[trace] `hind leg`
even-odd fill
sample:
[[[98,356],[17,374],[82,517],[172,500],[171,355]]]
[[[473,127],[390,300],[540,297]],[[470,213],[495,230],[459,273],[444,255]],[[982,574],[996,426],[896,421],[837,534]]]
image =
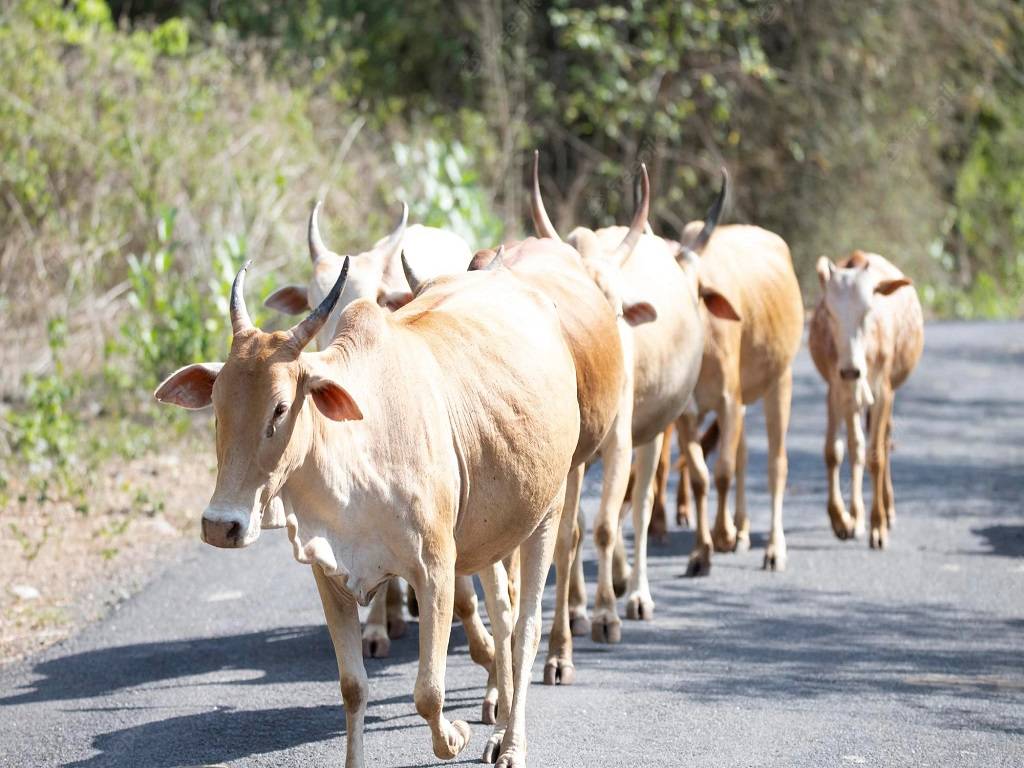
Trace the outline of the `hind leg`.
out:
[[[667,512],[667,489],[668,481],[671,470],[671,455],[672,435],[674,431],[674,424],[670,424],[664,431],[662,439],[662,447],[655,472],[654,483],[655,490],[648,534],[650,541],[659,544],[667,543],[668,539]]]
[[[712,533],[712,540],[716,551],[723,552],[736,551],[737,533],[729,507],[729,495],[735,474],[736,459],[740,437],[742,433],[745,409],[740,399],[740,393],[737,391],[725,396],[717,414],[721,432],[719,455],[714,468],[714,476],[717,493],[717,511],[715,524]]]
[[[471,659],[488,673],[488,681],[482,708],[481,720],[486,724],[494,724],[494,712],[498,696],[495,679],[494,666],[495,649],[493,640],[481,620],[478,609],[478,601],[472,576],[457,576],[455,582],[454,613],[464,625]]]
[[[699,418],[695,415],[686,414],[676,423],[680,430],[681,439],[685,434],[686,442],[686,459],[689,467],[695,508],[696,528],[696,536],[695,547],[690,556],[686,572],[688,576],[705,576],[710,574],[711,562],[712,542],[707,509],[708,496],[709,474],[702,449],[698,438]]]
[[[664,435],[660,434],[649,443],[638,447],[636,451],[637,479],[633,508],[634,536],[634,564],[629,581],[629,591],[626,603],[627,618],[649,620],[653,618],[654,604],[650,591],[647,575],[647,535],[650,512],[654,494],[653,481],[655,472],[661,453],[661,445]]]
[[[584,469],[582,464],[571,469],[567,477],[564,505],[561,513],[555,552],[556,583],[555,598],[555,613],[549,636],[549,651],[544,670],[544,683],[548,685],[561,684],[568,685],[574,683],[573,645],[569,613],[569,597],[573,560],[581,535],[577,525],[577,516]]]

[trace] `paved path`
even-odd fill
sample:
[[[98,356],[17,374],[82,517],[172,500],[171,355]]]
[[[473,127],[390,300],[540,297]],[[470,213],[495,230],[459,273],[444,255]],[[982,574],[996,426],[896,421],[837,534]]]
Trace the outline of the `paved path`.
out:
[[[759,407],[752,410],[750,441],[754,548],[747,554],[716,557],[710,579],[681,578],[693,534],[674,530],[670,544],[653,550],[652,586],[658,609],[653,623],[625,623],[622,646],[578,642],[578,683],[569,689],[532,685],[528,710],[531,766],[1020,766],[1024,765],[1024,380],[1024,324],[931,325],[923,365],[898,397],[894,469],[899,517],[889,552],[870,552],[865,542],[839,542],[831,535],[824,509],[823,388],[803,351],[799,359],[789,446],[790,480],[786,506],[789,571],[775,575],[759,570],[767,520],[764,435]],[[102,623],[37,657],[0,671],[0,765],[149,768],[218,763],[234,766],[341,766],[345,734],[335,663],[311,575],[292,561],[282,535],[267,534],[250,550],[227,553],[196,545]],[[409,637],[395,646],[391,660],[369,662],[368,765],[433,766],[429,734],[411,703],[416,647],[414,624]],[[468,661],[462,628],[455,629],[448,675],[448,714],[475,722],[484,675]],[[476,762],[489,729],[476,724],[471,745],[455,763]],[[597,479],[588,477],[586,505],[593,515]]]

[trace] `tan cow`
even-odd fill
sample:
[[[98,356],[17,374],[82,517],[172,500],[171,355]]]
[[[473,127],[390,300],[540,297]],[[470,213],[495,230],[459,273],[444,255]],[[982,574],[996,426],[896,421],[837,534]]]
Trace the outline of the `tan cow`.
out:
[[[616,473],[628,472],[630,448],[630,417],[632,406],[632,327],[654,319],[654,308],[642,301],[622,301],[613,277],[598,263],[585,262],[574,248],[553,238],[530,239],[501,248],[495,258],[493,250],[477,252],[472,268],[499,263],[552,298],[557,307],[578,370],[578,396],[581,424],[580,438],[569,475],[555,556],[556,572],[555,615],[549,639],[549,651],[544,672],[545,684],[571,684],[575,678],[569,605],[569,593],[574,557],[582,533],[576,523],[585,464],[600,455],[606,467],[604,479],[605,495],[614,494]],[[638,207],[630,232],[624,237],[623,248],[632,248],[646,221],[647,203]]]
[[[646,573],[646,534],[651,506],[651,482],[661,448],[661,432],[684,410],[698,376],[703,340],[696,286],[676,264],[676,249],[659,237],[641,234],[649,205],[649,184],[645,167],[641,167],[642,188],[641,226],[611,227],[596,231],[579,227],[570,232],[567,242],[575,246],[591,269],[599,270],[622,297],[624,304],[654,321],[631,328],[624,349],[631,358],[632,399],[626,402],[621,413],[626,432],[617,443],[614,461],[604,460],[605,483],[594,533],[598,556],[598,586],[590,632],[594,641],[617,642],[621,639],[621,622],[617,613],[612,569],[613,551],[618,538],[619,516],[629,476],[629,455],[636,446],[637,487],[646,490],[634,508],[636,564],[628,577],[626,615],[634,619],[652,619],[654,606]],[[535,161],[532,207],[535,229],[544,237],[559,238],[543,207]],[[585,626],[585,606],[577,603],[571,606],[573,626]],[[709,287],[709,306],[724,307],[726,302]],[[573,591],[577,600],[585,593],[578,585]],[[583,573],[576,567],[574,581],[580,582]]]
[[[873,482],[870,547],[885,547],[895,514],[890,458],[892,413],[895,392],[914,370],[922,352],[924,340],[923,316],[918,297],[909,279],[883,256],[856,251],[838,267],[823,255],[816,264],[822,291],[810,325],[809,348],[816,367],[828,385],[825,460],[828,476],[828,512],[834,532],[841,540],[863,535],[866,527],[862,493],[865,446],[861,415],[869,416],[868,459]],[[844,506],[840,488],[839,473],[844,449],[836,434],[841,423],[845,423],[851,463],[851,518]]]
[[[461,752],[471,737],[467,724],[443,717],[444,679],[456,574],[482,573],[496,643],[510,643],[511,615],[501,558],[520,548],[522,587],[511,669],[498,657],[500,735],[500,766],[525,766],[525,694],[540,635],[541,593],[554,548],[566,479],[579,434],[575,368],[552,301],[503,269],[436,279],[406,307],[392,314],[367,299],[354,302],[343,313],[335,340],[321,353],[302,352],[322,328],[343,291],[346,268],[322,304],[289,332],[264,333],[253,326],[243,300],[244,268],[234,280],[230,305],[234,340],[225,364],[194,364],[177,371],[156,390],[157,399],[194,409],[213,404],[217,415],[217,486],[201,521],[204,541],[222,547],[245,547],[259,535],[261,512],[276,495],[293,510],[286,521],[296,560],[312,565],[337,657],[346,718],[347,768],[362,768],[364,721],[368,692],[357,609],[394,575],[408,580],[417,590],[420,610],[420,660],[414,696],[417,711],[430,725],[435,756],[448,760]]]
[[[698,260],[683,249],[687,262],[702,286],[713,285],[735,311],[737,322],[704,310],[705,344],[700,376],[694,391],[695,410],[684,415],[676,424],[686,455],[696,509],[696,544],[688,565],[689,575],[707,575],[710,571],[712,546],[720,552],[750,548],[750,525],[745,498],[746,446],[743,423],[746,406],[763,398],[768,437],[768,469],[771,500],[771,528],[764,558],[765,569],[784,570],[787,556],[782,517],[782,506],[788,468],[785,445],[791,405],[792,362],[799,348],[803,324],[803,305],[788,246],[778,235],[753,225],[730,225],[717,228]],[[707,509],[709,475],[698,429],[704,415],[713,411],[717,418],[710,435],[719,437],[719,452],[714,473],[719,502],[714,530],[710,529]],[[702,222],[691,222],[684,230],[683,243],[696,239]],[[731,518],[728,497],[734,476],[736,480],[736,522]]]
[[[408,206],[403,202],[401,216],[395,229],[366,252],[344,258],[326,247],[318,223],[322,202],[317,200],[308,223],[308,245],[313,271],[307,286],[289,285],[276,290],[263,302],[266,307],[293,315],[304,314],[322,301],[336,281],[345,258],[351,259],[348,279],[338,304],[317,336],[317,347],[325,350],[335,336],[339,317],[346,306],[357,299],[366,298],[393,310],[411,301],[412,293],[401,265],[401,253],[424,279],[464,271],[471,256],[469,247],[462,238],[448,231],[420,225],[407,226]],[[391,639],[402,637],[406,630],[400,581],[395,581],[385,590],[380,590],[373,599],[363,632],[363,652],[366,657],[382,658],[389,656]],[[472,659],[493,673],[493,644],[479,617],[476,593],[470,576],[456,581],[455,615],[464,623]],[[483,720],[493,722],[490,713],[496,702],[497,690],[491,684],[485,697]],[[280,527],[283,523],[283,511],[273,515],[275,522],[263,527]]]

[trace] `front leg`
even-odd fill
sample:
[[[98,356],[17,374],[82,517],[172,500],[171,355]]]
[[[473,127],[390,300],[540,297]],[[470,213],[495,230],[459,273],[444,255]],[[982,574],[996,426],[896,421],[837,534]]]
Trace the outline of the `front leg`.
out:
[[[556,501],[550,507],[546,516],[535,531],[521,546],[522,592],[520,613],[515,630],[515,641],[512,648],[513,658],[513,694],[509,724],[502,740],[502,751],[497,763],[498,768],[524,768],[526,761],[526,698],[533,664],[542,631],[541,610],[542,592],[550,567],[556,539],[564,487]]]
[[[854,410],[847,416],[846,424],[850,458],[851,483],[850,488],[850,504],[852,515],[851,535],[857,539],[865,534],[865,508],[863,498],[863,479],[865,463],[865,438],[862,423],[862,416],[860,410]]]
[[[852,538],[854,531],[854,523],[847,511],[842,496],[840,477],[840,469],[844,456],[843,444],[838,435],[840,412],[840,398],[834,387],[830,385],[826,400],[827,416],[824,452],[828,486],[827,497],[827,512],[834,534],[841,540]],[[851,447],[851,466],[855,466],[855,456]]]
[[[326,576],[319,567],[314,565],[313,571],[338,664],[340,684],[346,719],[346,768],[364,768],[364,749],[363,742],[365,713],[368,696],[368,683],[361,652],[360,622],[356,603],[352,595],[343,589],[333,577]]]
[[[465,721],[448,722],[443,713],[446,661],[451,629],[454,595],[454,542],[446,547],[438,546],[433,549],[448,550],[450,556],[440,556],[424,563],[415,584],[419,605],[419,666],[414,691],[414,700],[417,711],[428,723],[431,729],[434,755],[442,759],[451,759],[460,753],[469,742],[471,730]]]
[[[871,516],[871,528],[869,544],[873,548],[883,549],[888,545],[888,518],[885,502],[885,469],[888,461],[887,448],[887,433],[889,421],[891,417],[892,395],[887,384],[877,396],[871,411],[869,446],[870,455],[869,466],[872,477],[873,494]]]
[[[556,586],[554,618],[549,637],[549,651],[544,670],[544,684],[549,685],[559,684],[570,685],[575,681],[575,671],[573,660],[573,642],[570,624],[569,597],[574,554],[581,535],[577,525],[577,514],[583,478],[584,468],[581,464],[569,470],[555,551]]]
[[[649,620],[653,618],[654,604],[647,577],[647,554],[648,526],[654,492],[653,479],[661,452],[664,433],[660,433],[650,442],[636,448],[637,479],[635,489],[633,508],[634,538],[634,561],[629,580],[629,590],[626,602],[626,614],[629,619]]]

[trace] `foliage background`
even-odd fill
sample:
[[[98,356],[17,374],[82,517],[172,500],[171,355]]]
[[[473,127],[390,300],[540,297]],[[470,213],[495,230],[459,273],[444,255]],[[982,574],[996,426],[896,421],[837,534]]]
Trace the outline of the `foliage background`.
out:
[[[254,296],[303,271],[303,224],[313,199],[327,197],[327,233],[336,251],[359,251],[387,230],[399,197],[410,201],[414,219],[456,229],[478,247],[527,232],[527,161],[534,146],[542,149],[545,194],[558,226],[620,222],[629,216],[636,162],[647,161],[655,186],[653,227],[672,235],[703,212],[725,164],[734,178],[729,220],[759,223],[789,241],[809,304],[815,297],[812,263],[821,252],[838,256],[858,246],[889,255],[915,278],[933,315],[1015,317],[1024,307],[1024,5],[1014,0],[869,0],[856,4],[802,0],[632,0],[616,3],[557,0],[305,0],[295,3],[240,0],[0,0],[0,348],[1,442],[8,460],[28,461],[50,480],[56,466],[74,478],[78,461],[102,461],[105,446],[144,450],[155,415],[145,395],[169,370],[196,359],[221,357],[226,341],[225,290],[241,261],[255,257]],[[117,416],[117,440],[74,440],[87,422]]]

